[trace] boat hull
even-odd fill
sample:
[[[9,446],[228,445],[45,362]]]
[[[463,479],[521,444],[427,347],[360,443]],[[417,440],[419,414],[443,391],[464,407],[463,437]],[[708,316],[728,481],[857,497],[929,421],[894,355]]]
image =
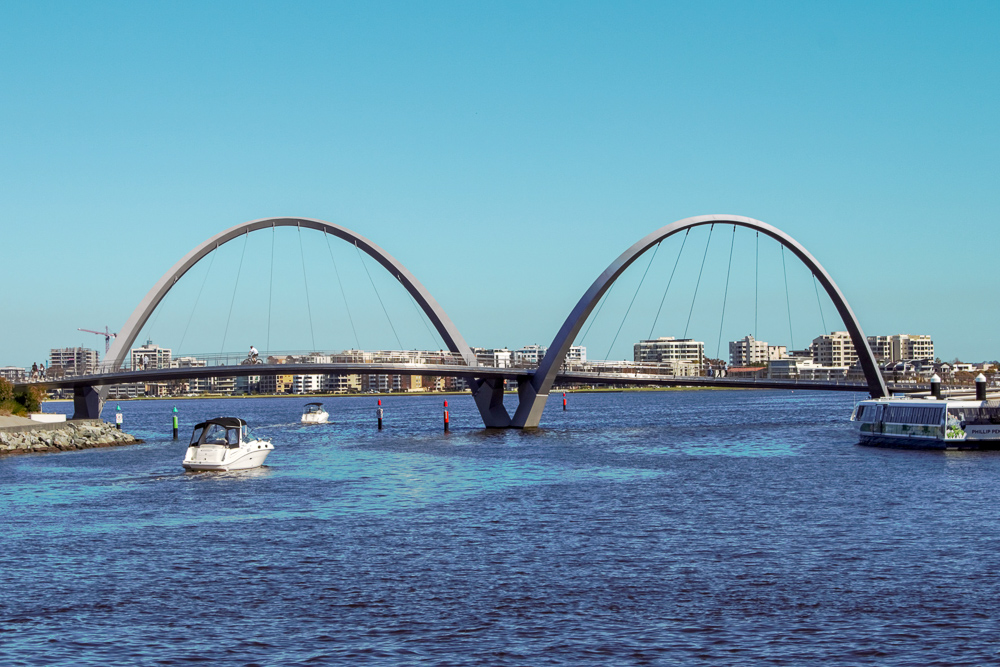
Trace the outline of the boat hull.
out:
[[[187,454],[182,462],[184,469],[190,471],[218,471],[223,472],[256,468],[262,465],[274,447],[267,441],[255,441],[237,448],[229,448],[210,445],[198,447],[190,447]]]
[[[320,413],[304,414],[301,419],[301,424],[326,424],[329,420],[329,414],[324,412]]]
[[[1000,441],[992,440],[922,438],[899,436],[875,435],[861,435],[859,444],[866,446],[905,449],[945,450],[1000,450]]]

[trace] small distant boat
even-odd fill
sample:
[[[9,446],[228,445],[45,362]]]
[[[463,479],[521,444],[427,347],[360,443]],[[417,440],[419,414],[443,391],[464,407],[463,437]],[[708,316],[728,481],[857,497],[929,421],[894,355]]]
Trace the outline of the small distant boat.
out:
[[[305,405],[303,413],[301,417],[301,423],[306,424],[324,424],[328,423],[329,415],[323,408],[323,403],[312,402]]]
[[[188,471],[227,471],[251,469],[261,466],[268,455],[274,448],[270,441],[251,437],[245,420],[233,417],[218,417],[196,425],[182,465]]]

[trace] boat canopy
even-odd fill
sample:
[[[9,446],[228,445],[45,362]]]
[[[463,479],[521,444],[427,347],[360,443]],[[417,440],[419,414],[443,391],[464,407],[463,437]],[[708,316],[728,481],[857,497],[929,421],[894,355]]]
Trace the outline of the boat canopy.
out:
[[[309,413],[318,412],[322,410],[322,403],[312,402],[305,404],[305,408],[304,412]]]
[[[226,445],[230,447],[238,447],[246,428],[246,422],[242,419],[231,417],[220,417],[197,424],[194,428],[189,446],[208,444]]]

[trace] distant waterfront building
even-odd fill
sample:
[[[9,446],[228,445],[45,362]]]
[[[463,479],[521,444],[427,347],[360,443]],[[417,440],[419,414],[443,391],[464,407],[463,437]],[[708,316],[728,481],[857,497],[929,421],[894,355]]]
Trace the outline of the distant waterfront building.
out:
[[[532,345],[528,345],[520,349],[513,352],[513,357],[515,366],[522,367],[537,367],[547,352],[547,348],[536,344]]]
[[[348,374],[346,375],[329,375],[325,376],[324,387],[324,392],[341,394],[348,393],[360,393],[362,384],[362,376],[359,374]]]
[[[27,369],[14,366],[9,366],[5,367],[0,367],[0,377],[12,383],[19,383],[27,381],[28,372]]]
[[[566,357],[566,363],[583,363],[587,361],[586,346],[571,346],[568,351]]]
[[[934,345],[930,335],[921,335],[898,334],[887,336],[867,336],[869,345],[878,360],[885,362],[895,362],[916,359],[934,359]]]
[[[512,352],[506,348],[498,349],[476,348],[471,348],[476,356],[477,360],[480,365],[498,368],[510,368],[512,360]]]
[[[80,347],[50,349],[49,366],[50,374],[60,372],[67,376],[75,376],[91,374],[96,371],[99,359],[97,350]]]
[[[836,331],[814,339],[811,347],[813,360],[816,364],[831,367],[850,367],[858,363],[858,356],[848,331]]]
[[[762,365],[769,361],[786,358],[787,354],[787,346],[770,345],[766,342],[757,340],[751,335],[747,335],[742,339],[729,342],[730,367],[754,367]]]
[[[642,340],[634,345],[634,361],[641,363],[673,363],[684,362],[696,364],[700,368],[704,362],[704,342],[688,339],[677,339],[673,337],[661,337],[656,339]]]
[[[297,394],[320,393],[323,389],[325,375],[319,374],[309,374],[307,375],[294,375],[292,381],[292,393]]]
[[[150,369],[171,368],[171,349],[161,347],[157,345],[153,344],[151,340],[147,340],[145,344],[137,348],[133,348],[130,353],[130,366],[133,370]]]

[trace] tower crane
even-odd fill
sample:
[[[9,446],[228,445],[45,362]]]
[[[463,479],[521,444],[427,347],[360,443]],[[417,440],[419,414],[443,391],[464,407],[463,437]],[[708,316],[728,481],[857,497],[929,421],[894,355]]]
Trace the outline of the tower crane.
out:
[[[108,351],[110,346],[110,339],[116,338],[117,334],[110,331],[106,324],[105,331],[96,331],[82,328],[78,328],[78,331],[86,332],[98,335],[101,335],[105,337],[105,348],[106,355]]]

